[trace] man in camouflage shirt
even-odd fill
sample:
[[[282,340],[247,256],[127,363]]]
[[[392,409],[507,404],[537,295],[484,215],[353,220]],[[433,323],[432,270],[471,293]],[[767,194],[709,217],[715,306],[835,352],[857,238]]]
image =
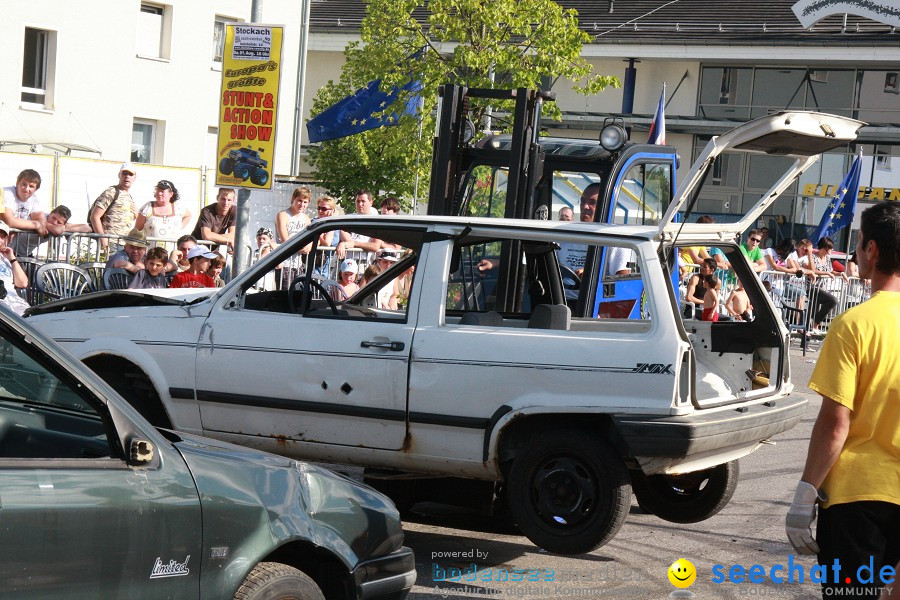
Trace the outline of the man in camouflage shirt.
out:
[[[118,174],[119,183],[106,189],[95,201],[90,214],[90,223],[95,233],[126,236],[133,227],[136,217],[136,205],[129,191],[135,181],[136,175],[131,163],[123,163]],[[101,238],[101,244],[104,249],[108,246],[108,238]]]

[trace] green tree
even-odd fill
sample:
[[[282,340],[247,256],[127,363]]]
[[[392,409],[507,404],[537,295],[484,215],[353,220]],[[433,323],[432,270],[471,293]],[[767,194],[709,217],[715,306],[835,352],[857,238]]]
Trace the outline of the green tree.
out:
[[[544,77],[569,79],[580,93],[595,94],[610,86],[619,87],[618,78],[593,73],[592,67],[581,55],[582,45],[591,39],[578,28],[577,12],[564,9],[552,0],[430,0],[427,4],[421,0],[367,0],[367,14],[361,25],[361,42],[350,43],[345,50],[345,61],[340,78],[320,89],[312,105],[313,116],[375,79],[381,78],[383,91],[407,83],[411,76],[421,81],[423,106],[419,118],[404,114],[397,125],[325,142],[310,149],[310,159],[322,184],[348,208],[358,188],[368,188],[381,197],[392,194],[408,201],[417,186],[419,199],[427,195],[437,87],[450,81],[471,87],[504,88],[539,88]],[[555,103],[546,102],[543,116],[558,119],[562,115]],[[473,100],[474,114],[479,128],[487,103]],[[409,96],[402,95],[384,113],[399,112]],[[491,107],[499,112],[512,107],[492,100]],[[504,129],[507,123],[495,118],[491,129]]]

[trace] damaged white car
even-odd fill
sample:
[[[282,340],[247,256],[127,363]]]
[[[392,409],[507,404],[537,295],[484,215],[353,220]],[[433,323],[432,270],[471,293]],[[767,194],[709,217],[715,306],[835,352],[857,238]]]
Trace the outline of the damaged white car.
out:
[[[220,290],[102,292],[33,308],[29,321],[93,368],[153,423],[291,456],[366,466],[371,481],[391,494],[400,507],[422,499],[463,500],[494,510],[509,510],[522,532],[538,545],[555,553],[583,553],[610,541],[627,517],[633,489],[642,506],[664,519],[692,523],[712,516],[728,503],[737,481],[737,462],[767,439],[796,425],[805,413],[806,400],[791,395],[787,331],[761,283],[734,241],[820,153],[854,140],[861,123],[844,117],[791,111],[753,121],[711,141],[656,225],[632,226],[453,217],[352,217],[324,220],[296,236]],[[679,223],[707,169],[723,150],[790,156],[795,164],[740,222],[728,224]],[[753,307],[753,321],[712,322],[682,318],[674,277],[678,246],[718,247],[733,268],[722,285],[742,284]],[[380,240],[396,253],[386,269],[348,298],[338,301],[328,251],[319,248],[320,234],[337,230]],[[311,243],[304,266],[283,290],[266,283],[283,263]],[[581,274],[561,272],[559,252],[574,245],[584,249],[585,267]],[[627,269],[606,267],[625,253]],[[397,304],[381,301],[386,288]],[[628,300],[627,289],[641,288]]]

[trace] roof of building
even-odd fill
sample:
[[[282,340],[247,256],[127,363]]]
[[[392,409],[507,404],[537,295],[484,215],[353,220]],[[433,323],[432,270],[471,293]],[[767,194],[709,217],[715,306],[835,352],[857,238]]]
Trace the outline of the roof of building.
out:
[[[900,31],[889,25],[851,14],[826,17],[808,29],[802,26],[791,9],[797,0],[721,0],[711,3],[706,0],[561,0],[560,5],[577,10],[581,29],[593,37],[593,44],[757,45],[774,43],[792,45],[806,44],[837,45],[900,45]],[[346,33],[359,31],[366,9],[364,0],[312,0],[310,26],[313,31]],[[425,10],[417,9],[416,17],[422,22],[428,15]]]

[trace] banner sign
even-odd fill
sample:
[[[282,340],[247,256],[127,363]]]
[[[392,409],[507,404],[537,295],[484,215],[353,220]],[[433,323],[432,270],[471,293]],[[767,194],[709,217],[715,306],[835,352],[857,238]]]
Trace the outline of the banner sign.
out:
[[[216,185],[224,187],[241,187],[255,189],[271,189],[274,157],[278,94],[280,85],[283,26],[238,23],[226,25],[226,35],[224,45],[217,148],[217,162]]]
[[[818,21],[832,15],[841,15],[852,14],[900,28],[900,8],[895,0],[800,0],[791,7],[803,27],[808,29]]]
[[[875,201],[900,201],[900,188],[868,187],[859,186],[858,200]],[[806,185],[802,188],[801,195],[806,196],[829,197],[833,196],[837,191],[838,185],[820,184],[811,183]]]

